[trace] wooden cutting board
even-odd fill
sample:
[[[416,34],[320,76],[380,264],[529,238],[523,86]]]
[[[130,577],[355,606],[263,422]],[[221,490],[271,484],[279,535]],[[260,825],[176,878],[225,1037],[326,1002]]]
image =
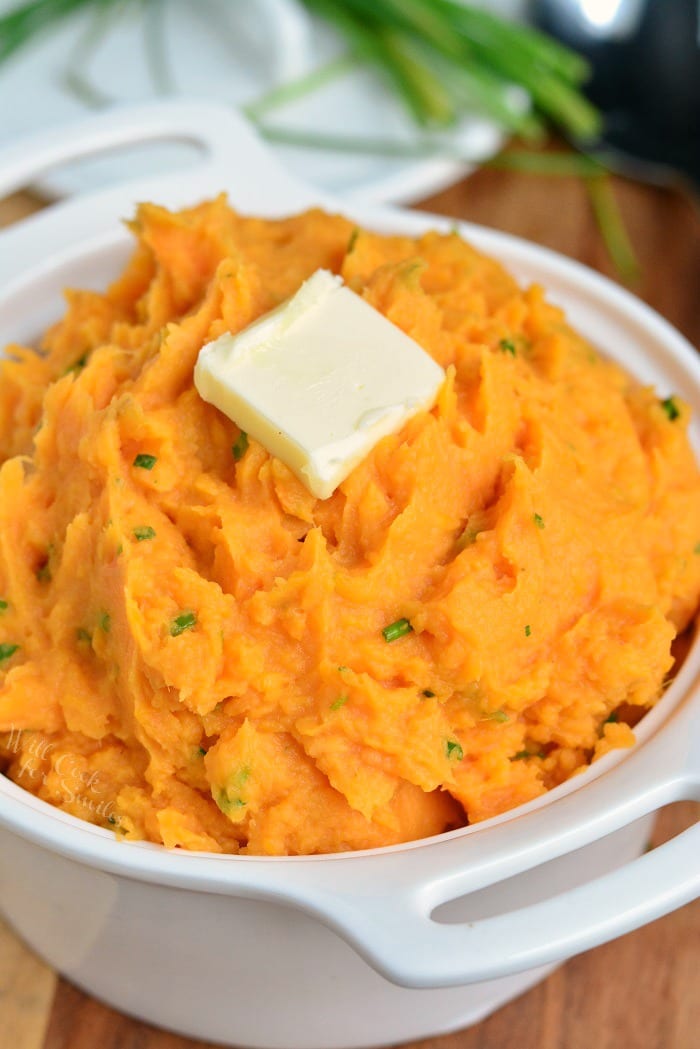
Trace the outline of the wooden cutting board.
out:
[[[649,926],[568,962],[538,986],[474,1028],[414,1044],[403,1049],[700,1049],[700,900]],[[206,1049],[205,1044],[162,1032],[123,1016],[82,994],[36,959],[7,928],[0,924],[0,1049]],[[518,234],[568,255],[615,278],[594,221],[585,188],[576,180],[483,170],[424,203],[423,208]],[[614,179],[614,187],[641,265],[641,278],[634,290],[685,334],[696,346],[700,344],[700,217],[698,202],[675,192]],[[682,802],[663,811],[657,823],[655,842],[663,841],[700,818],[700,803]],[[0,225],[14,221],[36,208],[36,201],[26,194],[0,202]]]

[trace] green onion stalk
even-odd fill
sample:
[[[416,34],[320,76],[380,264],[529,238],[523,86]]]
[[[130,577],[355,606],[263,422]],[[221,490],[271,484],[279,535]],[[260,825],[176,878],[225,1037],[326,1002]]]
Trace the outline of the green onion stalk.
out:
[[[343,151],[409,159],[435,155],[471,162],[450,132],[467,116],[480,113],[527,144],[541,144],[550,128],[573,144],[574,150],[556,154],[528,150],[507,151],[487,163],[539,175],[578,175],[585,180],[593,211],[609,253],[621,277],[631,283],[637,275],[637,264],[604,166],[587,153],[600,134],[601,118],[582,91],[590,71],[586,59],[534,28],[498,17],[482,7],[446,0],[300,0],[310,13],[332,26],[344,43],[347,53],[293,81],[276,87],[247,105],[244,111],[268,140],[313,149]],[[162,23],[168,0],[21,0],[0,18],[0,66],[46,32],[80,12],[92,13],[70,57],[64,83],[88,105],[99,108],[110,100],[82,74],[90,54],[110,29],[116,17],[131,9],[142,12],[145,55],[156,92],[168,95],[174,86],[164,49]],[[284,128],[268,122],[270,114],[360,65],[372,67],[403,105],[416,126],[414,141],[388,141],[379,137],[358,137]]]

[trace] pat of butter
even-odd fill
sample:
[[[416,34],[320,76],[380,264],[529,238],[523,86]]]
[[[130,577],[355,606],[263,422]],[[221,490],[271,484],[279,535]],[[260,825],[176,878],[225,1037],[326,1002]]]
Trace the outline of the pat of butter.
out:
[[[201,348],[194,372],[195,385],[201,397],[219,409],[291,469],[313,495],[327,498],[383,437],[398,430],[409,418],[433,405],[445,372],[417,343],[346,286],[339,277],[320,269],[307,280],[292,298],[236,335],[226,334]]]

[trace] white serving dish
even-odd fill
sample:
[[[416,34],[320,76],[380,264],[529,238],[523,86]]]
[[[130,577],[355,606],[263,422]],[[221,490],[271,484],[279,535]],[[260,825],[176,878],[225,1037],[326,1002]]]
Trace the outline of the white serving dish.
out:
[[[610,753],[586,772],[529,804],[487,822],[408,845],[327,857],[267,858],[175,853],[151,844],[119,844],[111,834],[57,811],[0,776],[0,903],[9,922],[47,961],[84,989],[129,1014],[200,1039],[271,1049],[336,1049],[413,1040],[478,1021],[566,959],[681,906],[700,894],[700,829],[697,825],[649,853],[643,853],[654,811],[672,801],[700,798],[700,644],[696,641],[664,699],[639,723],[634,749]],[[99,286],[116,273],[129,250],[129,239],[119,221],[141,198],[185,206],[225,188],[239,209],[272,216],[319,202],[338,211],[343,206],[288,177],[241,119],[224,107],[163,104],[110,115],[18,145],[0,155],[0,196],[66,159],[148,139],[185,139],[199,144],[205,156],[197,170],[126,185],[55,206],[0,234],[0,342],[31,338],[60,313],[60,289],[67,284]],[[464,224],[463,234],[523,279],[542,282],[580,331],[662,394],[679,391],[695,411],[691,440],[700,449],[700,359],[678,333],[638,300],[580,265],[512,237]],[[366,226],[412,234],[453,224],[436,216],[352,204],[347,213]]]

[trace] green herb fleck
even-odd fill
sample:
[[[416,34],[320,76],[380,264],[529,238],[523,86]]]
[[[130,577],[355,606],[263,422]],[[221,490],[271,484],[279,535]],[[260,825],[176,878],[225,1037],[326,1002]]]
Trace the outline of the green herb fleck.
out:
[[[360,231],[357,227],[352,230],[349,238],[348,243],[346,250],[346,254],[351,254],[355,248]]]
[[[426,689],[422,690],[421,695],[426,698],[434,698],[436,694],[435,692],[429,689]]]
[[[107,612],[102,612],[99,619],[99,625],[103,632],[109,633],[111,628],[111,615]]]
[[[142,453],[138,453],[133,462],[133,466],[150,471],[154,467],[157,462],[157,457],[150,454]]]
[[[204,748],[200,746],[198,749],[198,752],[199,756],[206,756],[207,752],[208,751]]]
[[[147,541],[153,539],[156,535],[155,530],[150,526],[140,526],[133,529],[133,534],[138,542]]]
[[[249,441],[248,434],[244,431],[241,430],[238,437],[232,447],[232,453],[233,457],[236,462],[240,461],[247,450],[249,445]]]
[[[247,765],[243,765],[232,776],[229,781],[229,785],[238,788],[245,784],[251,775],[251,768]]]
[[[694,549],[694,554],[699,555],[700,555],[700,541],[695,544]]]
[[[531,636],[531,625],[527,624],[524,629],[525,634],[526,638]]]
[[[510,354],[512,356],[516,356],[516,349],[515,345],[512,340],[504,338],[499,341],[499,348],[502,352]]]
[[[680,409],[674,397],[670,396],[660,402],[662,408],[670,421],[675,421],[680,415]]]
[[[414,630],[408,618],[403,617],[383,628],[382,633],[386,642],[392,642],[408,634]]]
[[[92,644],[92,636],[84,627],[80,627],[76,629],[76,637],[78,641],[89,643]]]
[[[449,760],[458,762],[462,760],[464,756],[463,749],[460,743],[455,740],[445,740],[445,754]]]
[[[540,530],[544,529],[545,525],[544,521],[540,514],[536,513],[533,516],[534,523]]]
[[[75,372],[81,371],[86,365],[88,357],[88,353],[86,352],[79,357],[76,361],[65,369],[63,374],[66,375]]]
[[[169,631],[171,636],[175,637],[180,635],[187,630],[194,628],[197,622],[197,615],[195,612],[187,611],[181,613],[172,620],[170,624]]]
[[[510,720],[509,716],[504,710],[499,709],[492,712],[486,713],[485,716],[486,719],[501,723],[505,722]]]
[[[335,711],[339,709],[348,701],[349,697],[347,694],[343,694],[335,699],[330,706],[330,711]]]
[[[510,758],[510,761],[525,760],[532,757],[542,758],[546,757],[543,751],[531,751],[524,749],[519,751]]]
[[[0,663],[10,658],[20,647],[18,644],[8,643],[0,643]]]
[[[118,821],[116,816],[112,814],[107,818],[107,822],[111,825],[114,826],[116,825]]]
[[[51,580],[52,577],[48,558],[40,565],[35,574],[38,581],[43,583]]]
[[[0,599],[0,612],[4,611],[9,607],[7,601],[3,599]]]
[[[617,723],[619,720],[618,712],[614,711],[609,714],[609,716],[604,720],[603,724],[613,723]]]
[[[339,672],[344,672],[349,670],[349,667],[345,665],[341,665],[337,668]]]
[[[222,789],[217,791],[214,799],[217,805],[224,814],[228,814],[234,809],[245,807],[246,802],[239,797],[233,798],[229,798],[227,791]]]

